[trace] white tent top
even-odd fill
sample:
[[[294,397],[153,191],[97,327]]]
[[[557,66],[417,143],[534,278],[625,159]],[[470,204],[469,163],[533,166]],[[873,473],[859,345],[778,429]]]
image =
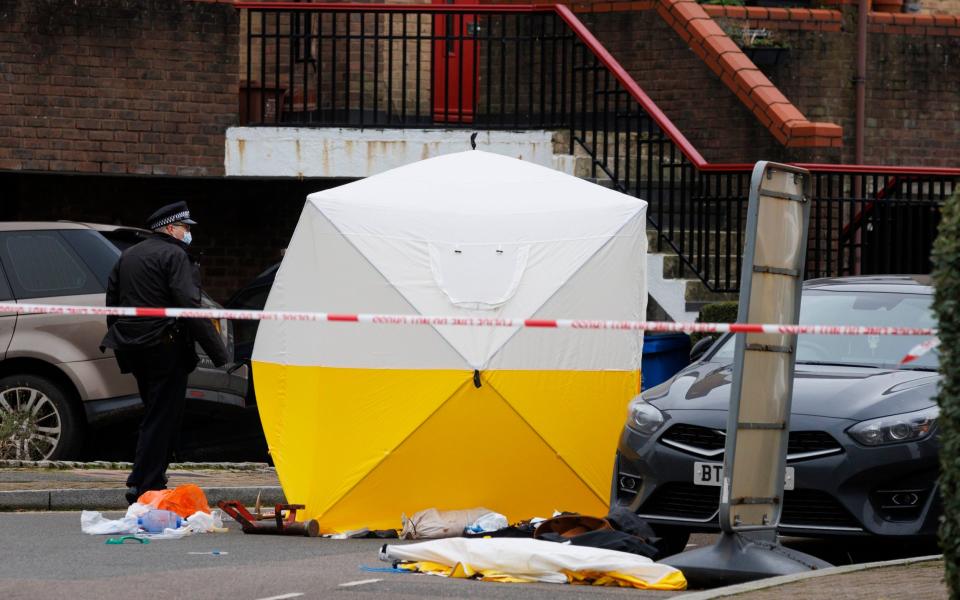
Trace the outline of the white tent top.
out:
[[[308,199],[331,219],[344,235],[368,235],[462,244],[498,242],[528,243],[590,237],[608,237],[645,205],[643,201],[539,165],[496,154],[479,151],[466,151],[421,161],[342,186],[311,194]]]
[[[469,150],[414,163],[338,187],[311,194],[268,301],[267,308],[337,312],[415,312],[432,315],[528,318],[639,319],[645,304],[645,202],[551,169],[506,156]],[[280,356],[305,364],[405,364],[415,356],[429,357],[422,351],[390,354],[391,358],[370,355],[362,327],[331,346],[315,343],[312,335],[273,336],[274,325],[263,324],[258,339],[257,357]],[[494,366],[490,361],[518,330],[438,327],[437,331],[472,369]],[[576,365],[600,368],[632,364],[640,342],[638,334],[627,351],[567,352],[562,362],[551,353],[525,352],[529,358],[510,358],[505,365],[517,368],[539,357],[551,365]],[[431,359],[436,366],[456,364],[435,354]],[[378,341],[407,333],[378,331]],[[348,358],[347,347],[357,349]]]

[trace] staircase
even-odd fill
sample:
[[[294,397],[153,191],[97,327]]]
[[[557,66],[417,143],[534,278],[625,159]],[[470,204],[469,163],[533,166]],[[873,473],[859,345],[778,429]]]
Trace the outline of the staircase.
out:
[[[697,276],[689,266],[666,244],[658,251],[658,231],[648,222],[647,236],[648,240],[647,271],[648,295],[647,319],[657,321],[696,321],[701,307],[710,303],[737,299],[737,294],[712,292]],[[568,132],[556,132],[553,137],[554,159],[554,168],[611,189],[617,188],[610,177],[601,169],[597,169],[594,177],[593,159],[578,145],[574,145],[574,154],[569,154],[570,145]],[[725,255],[720,255],[720,278],[725,279],[728,262]],[[648,203],[648,217],[657,214],[656,199],[645,199]],[[622,134],[619,143],[635,142],[635,135],[629,141],[626,134]],[[623,173],[624,165],[618,165],[617,172]],[[641,169],[641,177],[650,176],[645,170]],[[640,181],[640,189],[645,189],[644,181]],[[692,231],[687,235],[695,236],[698,232]],[[615,141],[611,139],[607,143],[611,146]]]

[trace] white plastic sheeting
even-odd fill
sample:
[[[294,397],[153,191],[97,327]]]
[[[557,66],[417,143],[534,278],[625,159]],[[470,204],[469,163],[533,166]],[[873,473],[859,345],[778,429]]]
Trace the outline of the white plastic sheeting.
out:
[[[514,538],[485,538],[479,539],[453,538],[406,545],[384,545],[379,558],[384,561],[425,562],[450,567],[452,576],[456,570],[486,574],[502,579],[506,576],[513,580],[554,583],[565,583],[584,579],[599,579],[606,576],[622,585],[630,582],[635,586],[662,589],[683,589],[686,581],[678,570],[667,565],[655,563],[648,558],[623,552],[530,539]]]
[[[181,527],[174,529],[165,529],[163,533],[155,534],[139,533],[138,518],[151,510],[151,507],[138,503],[130,505],[124,517],[112,520],[106,518],[99,512],[85,510],[81,512],[81,529],[83,533],[93,535],[122,534],[136,534],[140,537],[152,539],[178,539],[196,533],[226,532],[223,526],[221,512],[218,508],[208,513],[198,511],[183,521]]]

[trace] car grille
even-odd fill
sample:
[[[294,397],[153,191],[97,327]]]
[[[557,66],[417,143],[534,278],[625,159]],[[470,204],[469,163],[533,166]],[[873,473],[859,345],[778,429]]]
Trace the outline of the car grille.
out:
[[[720,488],[712,486],[701,486],[683,482],[672,482],[659,486],[638,512],[645,515],[692,519],[708,519],[718,511]],[[859,527],[858,523],[840,503],[827,493],[817,490],[800,489],[785,492],[785,501],[781,519],[781,524],[796,526],[833,527]]]
[[[800,489],[785,492],[785,501],[781,519],[782,523],[788,525],[798,525],[836,527],[860,527],[847,510],[835,499],[827,493],[818,490]]]
[[[720,493],[720,487],[702,486],[681,482],[671,482],[659,486],[639,510],[641,514],[657,515],[693,519],[706,519],[712,516],[718,509]]]
[[[686,424],[677,424],[668,429],[661,438],[661,441],[670,441],[705,450],[712,450],[723,449],[725,444],[725,435],[719,431],[704,427]]]
[[[812,452],[820,452],[843,449],[840,445],[829,433],[821,431],[795,431],[789,433],[788,450],[788,454],[798,454]]]
[[[661,442],[672,442],[709,452],[723,449],[726,437],[723,432],[705,427],[687,424],[676,424],[667,430],[660,438]],[[814,452],[821,453],[842,452],[842,446],[829,433],[821,431],[793,431],[789,433],[788,450],[789,456]]]

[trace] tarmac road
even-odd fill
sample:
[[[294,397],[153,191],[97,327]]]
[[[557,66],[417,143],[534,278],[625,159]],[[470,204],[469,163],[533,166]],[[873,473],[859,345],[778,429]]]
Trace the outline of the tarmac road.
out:
[[[390,566],[378,560],[378,551],[384,540],[330,540],[293,537],[243,535],[235,523],[229,523],[230,533],[197,535],[178,540],[155,540],[148,544],[105,545],[106,536],[89,536],[80,531],[79,511],[46,513],[0,513],[0,596],[3,600],[68,598],[72,600],[131,598],[138,600],[211,599],[251,600],[291,598],[341,598],[351,600],[401,598],[499,598],[503,599],[605,597],[655,598],[676,595],[668,592],[651,592],[626,589],[544,584],[517,585],[449,579],[419,574],[362,572],[361,565],[382,568]],[[216,549],[222,553],[218,556],[204,554]],[[107,513],[108,518],[118,518],[121,513]]]
[[[391,598],[503,598],[507,599],[605,597],[656,598],[674,596],[678,593],[613,588],[543,584],[505,584],[449,579],[418,574],[367,572],[360,567],[384,568],[390,566],[378,560],[378,550],[385,540],[329,540],[313,538],[243,535],[231,520],[229,533],[196,535],[179,540],[155,540],[148,544],[105,545],[106,536],[90,536],[80,532],[79,511],[66,512],[0,513],[0,599],[68,598],[72,600],[125,598],[174,600],[179,599],[283,600],[297,598],[342,598],[352,600]],[[838,542],[786,539],[785,543],[839,565],[933,553],[927,547],[912,548],[897,544]],[[690,542],[699,546],[712,543],[714,535],[695,535]],[[107,512],[107,518],[120,518],[120,512]]]

